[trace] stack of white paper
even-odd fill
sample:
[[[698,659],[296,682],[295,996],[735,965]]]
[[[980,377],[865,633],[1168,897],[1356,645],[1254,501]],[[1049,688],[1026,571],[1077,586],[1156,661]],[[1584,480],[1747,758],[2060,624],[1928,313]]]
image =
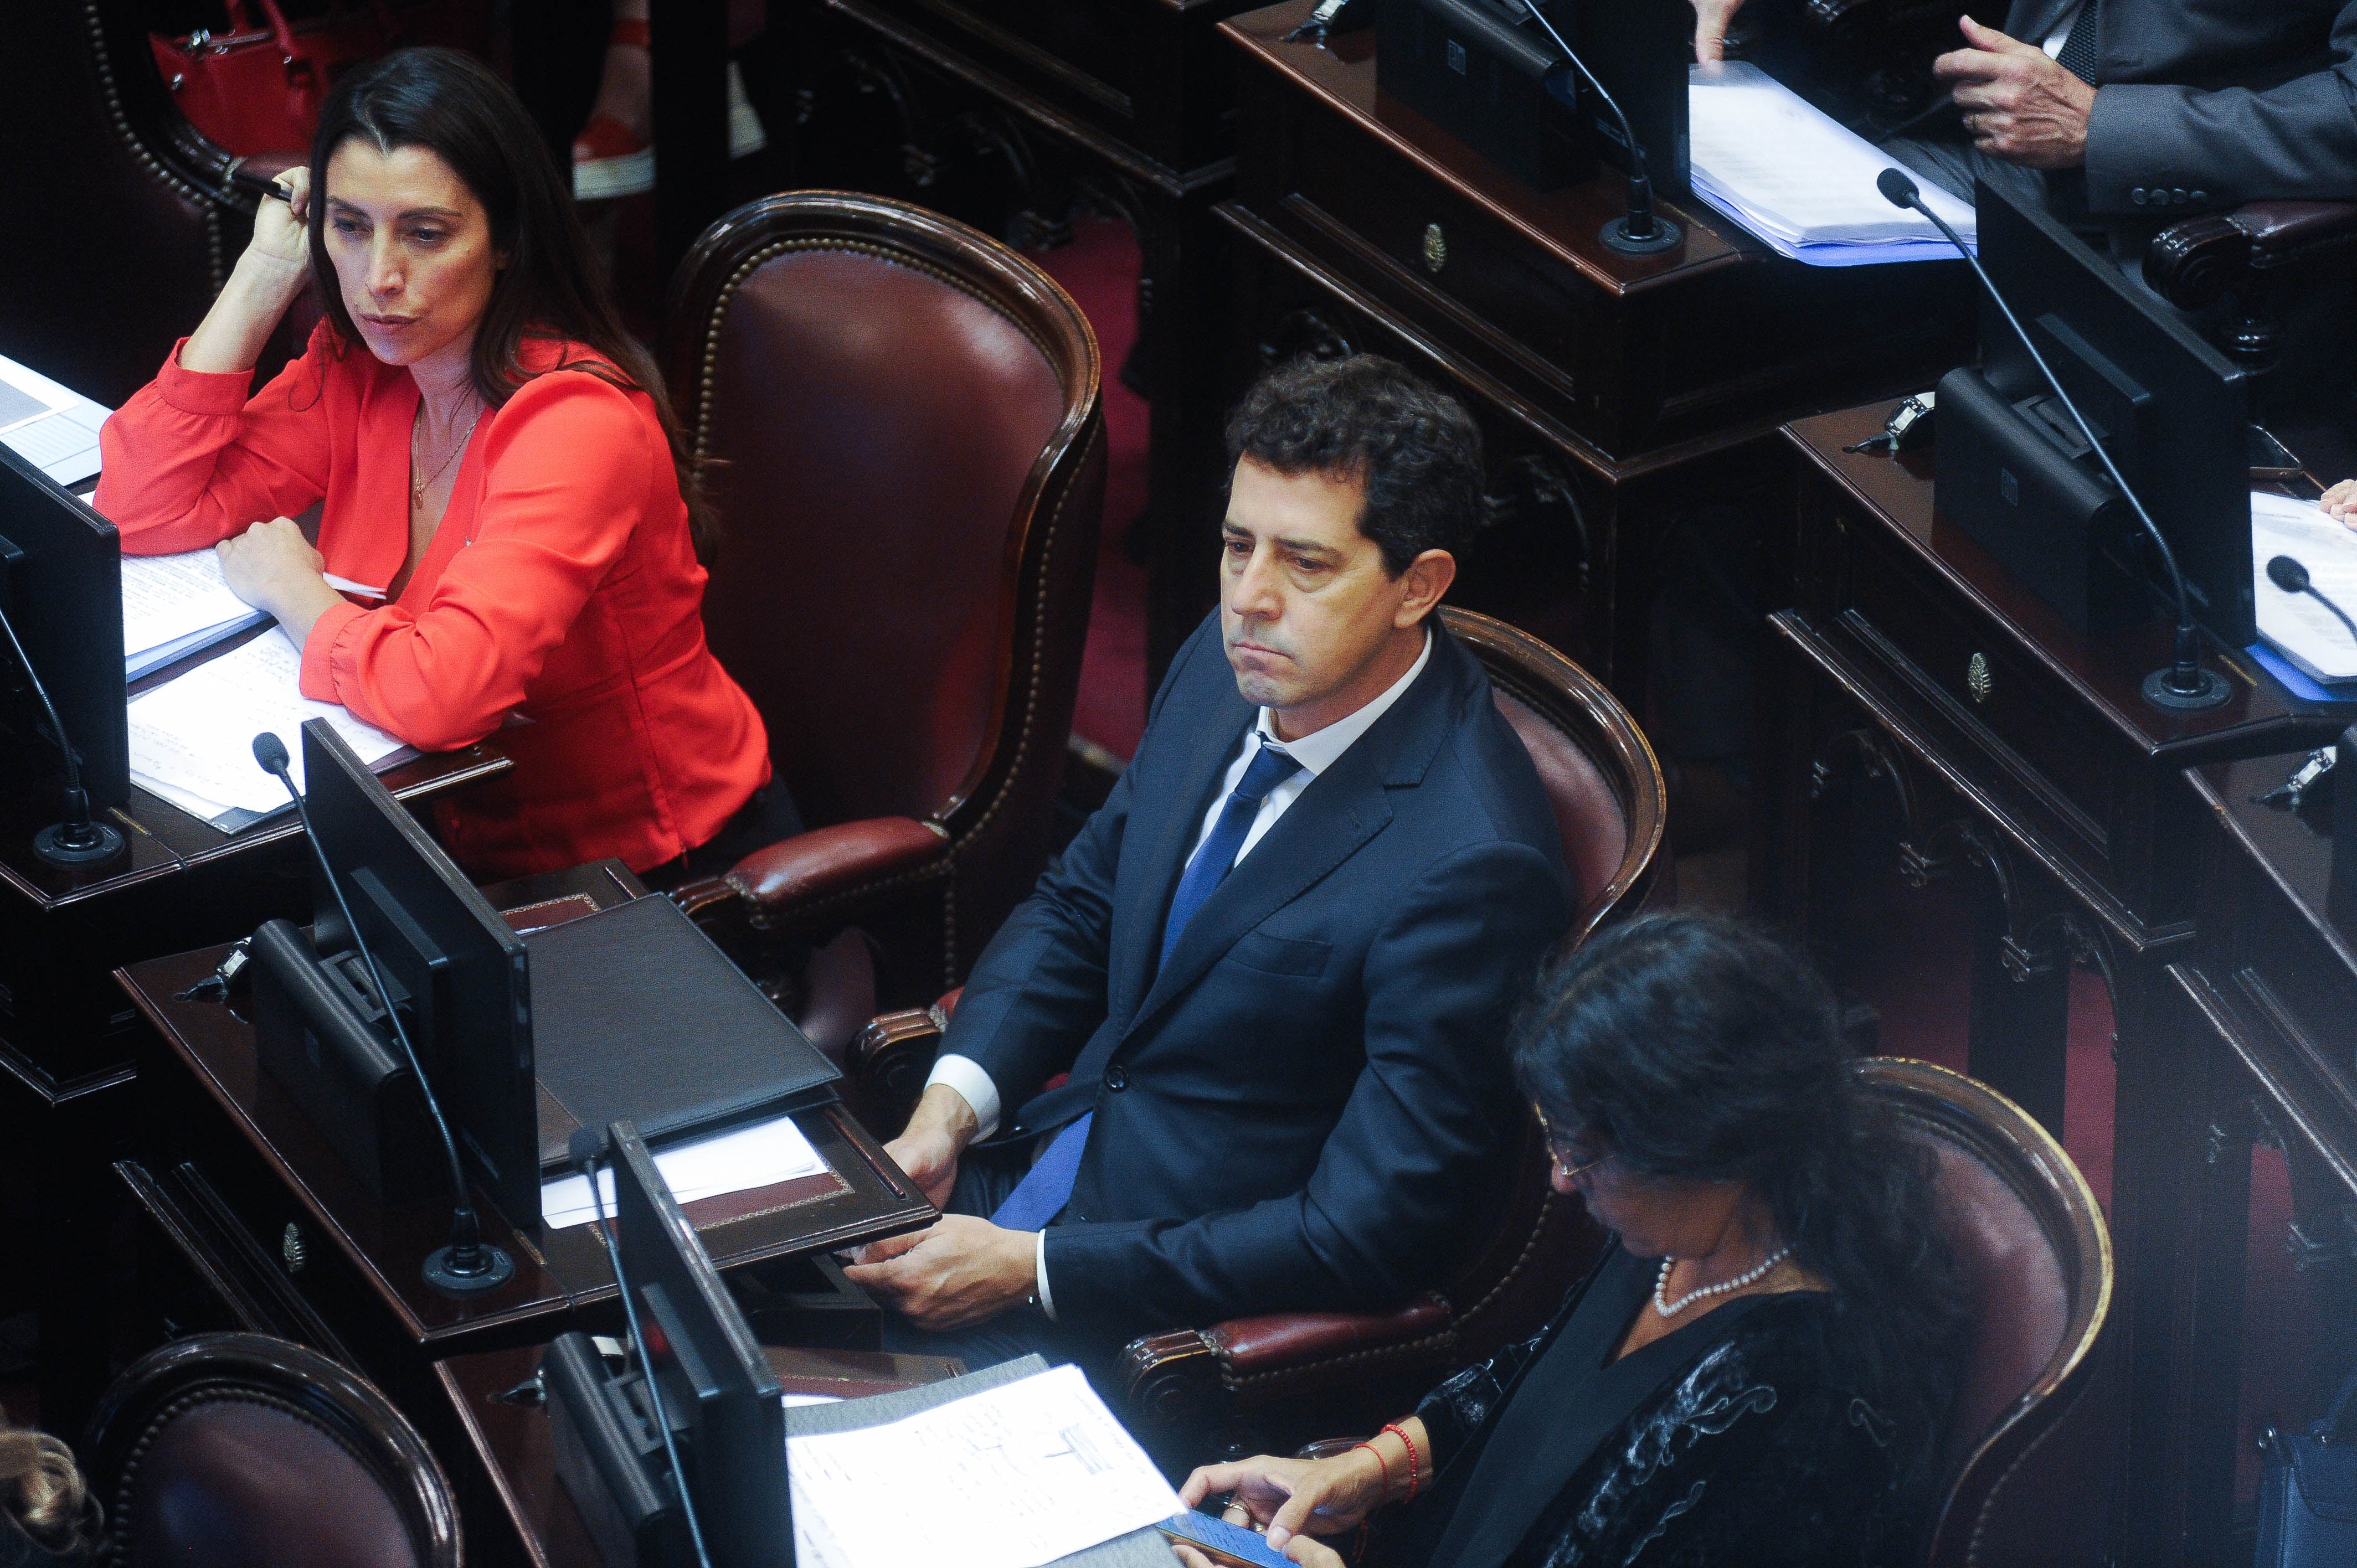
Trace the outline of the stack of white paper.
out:
[[[788,1437],[789,1471],[798,1561],[806,1568],[889,1568],[953,1563],[964,1568],[1034,1568],[1172,1518],[1181,1508],[1174,1491],[1074,1367],[1066,1365],[876,1426]]]
[[[2357,616],[2357,533],[2311,503],[2264,492],[2252,493],[2252,532],[2256,621],[2262,639],[2304,673],[2320,682],[2357,682],[2357,640],[2337,615],[2308,593],[2287,593],[2267,577],[2266,564],[2277,555],[2288,555],[2306,568],[2313,587],[2353,616]]]
[[[789,1116],[781,1116],[652,1152],[655,1165],[677,1203],[683,1204],[828,1172],[832,1168]],[[590,1222],[598,1216],[586,1176],[575,1173],[543,1184],[544,1224],[554,1230]],[[615,1189],[611,1167],[600,1167],[600,1182],[606,1214],[614,1213]]]
[[[367,766],[388,767],[406,750],[400,740],[356,718],[341,705],[311,701],[299,693],[300,655],[282,630],[275,628],[138,697],[128,707],[131,776],[142,789],[229,831],[289,804],[278,779],[263,771],[252,756],[251,740],[260,731],[274,731],[288,747],[296,788],[304,787],[300,726],[307,719],[326,718]]]
[[[1898,163],[1747,61],[1689,68],[1690,161],[1694,194],[1756,235],[1779,253],[1813,265],[1843,266],[1954,257],[1954,248],[1920,214],[1890,205],[1876,188],[1878,175]],[[1916,180],[1926,204],[1954,226],[1968,244],[1977,243],[1973,208],[1927,181]]]
[[[267,614],[244,603],[227,586],[216,553],[207,550],[159,556],[124,555],[122,560],[123,609],[127,678],[135,680],[174,660],[270,619]]]
[[[70,487],[98,474],[100,467],[99,430],[111,410],[15,361],[0,356],[0,440],[61,485]]]

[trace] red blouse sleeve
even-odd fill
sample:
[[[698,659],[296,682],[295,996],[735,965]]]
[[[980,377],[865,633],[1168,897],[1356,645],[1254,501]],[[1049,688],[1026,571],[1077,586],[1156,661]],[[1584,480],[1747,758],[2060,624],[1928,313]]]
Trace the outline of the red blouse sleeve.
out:
[[[348,603],[329,609],[313,627],[304,648],[300,689],[314,700],[334,702],[423,750],[444,750],[469,745],[493,731],[520,702],[648,510],[660,462],[662,478],[673,474],[669,453],[626,392],[589,373],[560,371],[539,376],[521,388],[485,427],[485,486],[469,542],[451,555],[422,611],[394,604],[366,611]]]
[[[315,332],[308,349],[249,400],[252,371],[210,373],[187,371],[178,363],[185,338],[176,345],[157,377],[108,419],[100,432],[102,468],[92,505],[119,528],[126,553],[167,553],[210,547],[256,521],[302,511],[325,495],[331,451],[323,383],[328,362],[323,330]]]

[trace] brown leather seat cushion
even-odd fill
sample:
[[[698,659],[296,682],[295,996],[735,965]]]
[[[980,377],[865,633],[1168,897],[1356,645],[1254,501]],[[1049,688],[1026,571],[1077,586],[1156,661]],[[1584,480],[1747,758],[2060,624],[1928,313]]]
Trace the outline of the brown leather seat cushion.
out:
[[[2071,1298],[2056,1250],[2035,1215],[2015,1190],[1981,1159],[1963,1147],[1939,1139],[1940,1196],[1944,1228],[1959,1259],[1968,1298],[1975,1304],[1972,1348],[1951,1422],[1948,1461],[1961,1462],[2004,1412],[2027,1391],[2060,1348],[2070,1319]]]
[[[1007,521],[1064,413],[1064,396],[1050,361],[1017,325],[983,302],[925,273],[862,252],[791,250],[760,263],[729,303],[715,354],[708,487],[721,511],[722,541],[705,613],[714,651],[770,719],[771,752],[806,820],[815,826],[888,814],[920,818],[942,807],[965,785],[991,730],[1002,627]]]
[[[1583,916],[1604,893],[1620,868],[1628,846],[1629,826],[1620,799],[1589,755],[1568,736],[1507,691],[1492,688],[1496,706],[1522,739],[1538,772],[1555,814]]]
[[[154,1436],[137,1470],[128,1512],[130,1568],[425,1568],[394,1507],[371,1471],[318,1427],[274,1406],[230,1398],[200,1405],[171,1420]]]

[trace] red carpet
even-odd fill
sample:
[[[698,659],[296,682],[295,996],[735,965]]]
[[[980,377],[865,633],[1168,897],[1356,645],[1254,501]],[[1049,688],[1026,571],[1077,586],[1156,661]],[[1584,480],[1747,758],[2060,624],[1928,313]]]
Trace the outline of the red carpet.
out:
[[[1095,591],[1074,719],[1074,734],[1127,761],[1141,737],[1148,693],[1145,690],[1146,571],[1123,553],[1125,530],[1145,503],[1147,488],[1148,404],[1118,379],[1137,331],[1136,295],[1141,257],[1133,233],[1118,220],[1084,218],[1075,221],[1073,242],[1050,251],[1030,252],[1030,257],[1071,294],[1088,317],[1097,337],[1103,367],[1103,404],[1109,463]]]

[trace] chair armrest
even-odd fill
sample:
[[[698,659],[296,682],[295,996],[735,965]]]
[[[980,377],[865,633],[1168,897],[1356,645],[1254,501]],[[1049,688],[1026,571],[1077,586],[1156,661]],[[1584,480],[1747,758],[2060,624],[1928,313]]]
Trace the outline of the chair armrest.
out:
[[[2214,303],[2250,273],[2252,251],[2251,237],[2226,214],[2210,213],[2187,218],[2158,231],[2147,247],[2143,263],[2144,278],[2154,290],[2180,309],[2196,312]]]
[[[895,1108],[904,1120],[921,1094],[947,1023],[943,1009],[938,1003],[931,1007],[887,1013],[873,1019],[854,1037],[846,1052],[845,1067],[856,1090],[877,1104]]]
[[[1450,1306],[1442,1296],[1429,1292],[1394,1312],[1372,1314],[1314,1313],[1276,1314],[1232,1320],[1215,1326],[1205,1333],[1227,1377],[1237,1381],[1283,1376],[1290,1385],[1297,1380],[1312,1386],[1329,1373],[1377,1358],[1429,1348],[1449,1332]]]
[[[2357,241],[2357,203],[2300,200],[2263,200],[2247,203],[2232,213],[2231,220],[2251,241],[2251,266],[2263,270],[2301,260],[2310,253],[2332,249]]]
[[[814,924],[823,916],[841,915],[899,886],[949,871],[948,835],[938,824],[904,817],[887,817],[836,824],[807,832],[748,855],[726,874],[684,884],[670,895],[683,909],[702,923],[741,922],[755,931],[772,932]]]

